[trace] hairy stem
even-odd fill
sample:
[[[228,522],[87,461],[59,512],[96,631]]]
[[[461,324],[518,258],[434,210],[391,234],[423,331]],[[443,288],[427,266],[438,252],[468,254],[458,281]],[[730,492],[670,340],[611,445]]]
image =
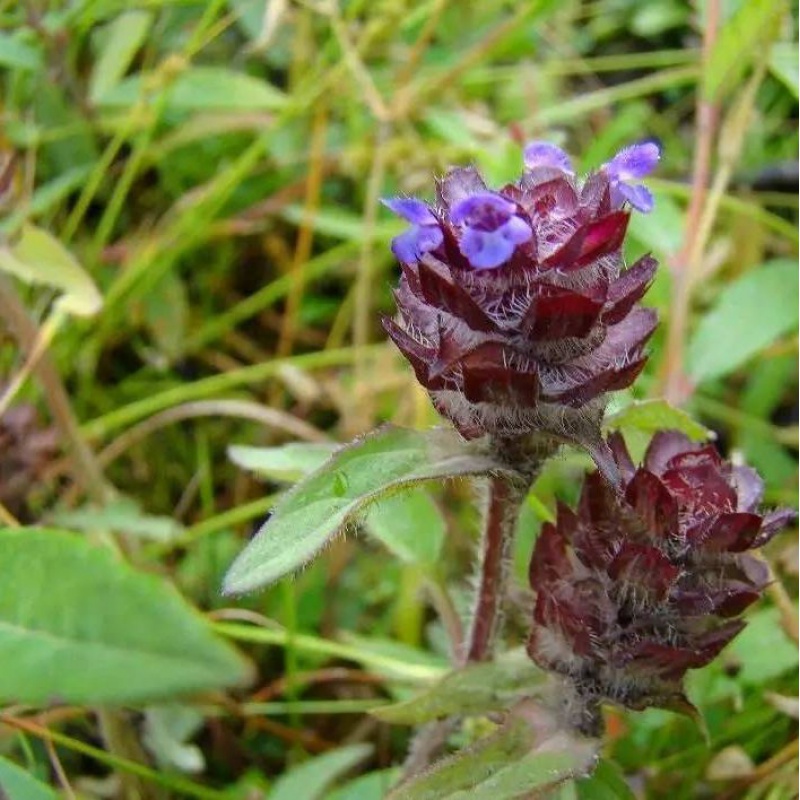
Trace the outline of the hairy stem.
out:
[[[491,656],[493,642],[499,626],[500,613],[507,578],[510,552],[517,515],[525,493],[519,486],[513,484],[503,477],[492,477],[489,484],[489,499],[481,547],[478,580],[475,605],[471,620],[471,625],[463,658],[465,662],[487,661]]]

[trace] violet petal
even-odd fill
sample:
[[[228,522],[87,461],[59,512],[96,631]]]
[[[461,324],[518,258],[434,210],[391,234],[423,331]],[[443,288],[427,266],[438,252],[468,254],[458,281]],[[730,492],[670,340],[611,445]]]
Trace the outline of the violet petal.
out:
[[[483,229],[495,229],[506,222],[516,209],[516,205],[497,194],[486,192],[482,192],[462,199],[454,204],[450,212],[450,219],[453,224],[464,224],[477,225]]]
[[[437,225],[437,219],[428,206],[424,202],[412,197],[397,197],[395,198],[384,198],[380,201],[394,213],[412,223],[416,225]]]
[[[428,225],[422,226],[416,225],[392,240],[391,248],[394,255],[400,262],[409,263],[416,262],[423,253],[436,249],[441,243],[443,239],[442,231],[436,226]]]
[[[660,159],[660,148],[652,142],[647,143],[637,144],[624,148],[615,155],[605,166],[607,172],[611,178],[621,181],[627,181],[644,177],[655,169]]]
[[[643,213],[649,213],[654,208],[654,199],[652,194],[647,188],[640,184],[631,185],[621,182],[615,188],[616,192],[634,208]]]
[[[499,267],[514,253],[515,244],[505,237],[502,229],[490,232],[471,228],[467,228],[460,242],[460,250],[467,258],[472,266],[477,269],[493,269]]]
[[[526,167],[530,169],[538,167],[551,167],[556,168],[568,173],[572,173],[573,169],[570,157],[562,149],[551,143],[543,141],[534,141],[527,144],[524,149],[524,162]]]

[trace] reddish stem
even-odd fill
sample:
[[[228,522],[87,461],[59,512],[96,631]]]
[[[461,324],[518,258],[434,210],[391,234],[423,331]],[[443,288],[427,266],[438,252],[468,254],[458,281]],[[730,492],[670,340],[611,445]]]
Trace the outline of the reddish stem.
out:
[[[489,501],[483,538],[475,609],[471,621],[471,628],[464,660],[468,662],[484,661],[491,657],[492,645],[497,630],[508,570],[510,552],[516,518],[524,492],[501,477],[490,478],[489,491]]]

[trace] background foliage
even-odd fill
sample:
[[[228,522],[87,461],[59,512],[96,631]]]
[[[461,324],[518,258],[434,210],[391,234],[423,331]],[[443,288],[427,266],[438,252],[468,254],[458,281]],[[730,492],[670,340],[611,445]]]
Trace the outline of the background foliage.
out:
[[[651,250],[663,265],[648,299],[663,320],[643,379],[612,410],[634,449],[669,410],[623,410],[630,400],[666,396],[716,433],[722,450],[755,466],[766,479],[768,504],[797,504],[797,12],[778,0],[526,2],[210,0],[71,1],[0,3],[0,73],[5,155],[0,288],[0,374],[12,382],[33,352],[39,365],[0,421],[0,565],[0,784],[11,799],[119,796],[367,800],[382,797],[403,754],[408,734],[365,713],[428,686],[447,666],[446,629],[458,626],[476,521],[466,485],[399,496],[375,507],[360,536],[338,541],[295,579],[243,600],[220,595],[222,574],[283,489],[320,460],[309,449],[246,450],[298,441],[316,443],[321,454],[386,420],[418,429],[437,422],[427,400],[379,328],[379,312],[391,313],[396,270],[386,244],[400,227],[378,203],[379,196],[429,192],[430,177],[450,164],[474,162],[495,182],[516,177],[522,141],[547,137],[567,147],[588,170],[630,142],[654,136],[664,148],[653,215],[633,219],[629,258]],[[750,614],[750,626],[716,663],[694,675],[691,691],[708,724],[708,740],[691,721],[660,712],[609,715],[608,758],[591,785],[564,790],[572,797],[629,797],[619,774],[641,798],[788,798],[796,796],[797,547],[787,533],[765,552],[776,575],[769,600]],[[516,569],[522,586],[533,540],[558,498],[572,500],[585,460],[569,454],[553,463],[537,483],[520,526]],[[524,591],[506,616],[510,642],[525,639]],[[40,433],[26,410],[38,408]]]

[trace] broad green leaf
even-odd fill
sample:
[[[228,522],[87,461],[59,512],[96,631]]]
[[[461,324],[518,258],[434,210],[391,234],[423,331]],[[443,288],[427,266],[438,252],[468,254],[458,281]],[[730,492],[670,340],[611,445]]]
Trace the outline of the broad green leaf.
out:
[[[715,43],[703,72],[703,96],[718,103],[726,93],[734,89],[750,63],[767,48],[779,32],[781,18],[786,10],[783,3],[772,0],[746,0],[730,19],[726,21]]]
[[[156,78],[152,73],[135,75],[125,79],[98,98],[95,103],[102,108],[123,108],[133,106],[143,98],[153,103],[161,92],[167,92],[166,107],[174,111],[259,111],[280,109],[286,104],[287,96],[268,83],[246,74],[220,67],[197,67],[189,67],[164,88],[149,90]]]
[[[225,593],[241,593],[265,586],[292,572],[310,561],[334,537],[356,521],[368,505],[381,498],[426,481],[469,475],[482,475],[498,470],[498,464],[459,437],[454,431],[440,430],[421,432],[386,426],[337,451],[328,462],[295,487],[280,500],[272,516],[233,564],[225,579]]]
[[[58,800],[58,794],[51,788],[33,777],[25,770],[13,762],[0,756],[0,797],[4,800]]]
[[[371,712],[376,717],[389,723],[415,725],[454,715],[465,716],[476,715],[506,709],[522,695],[536,692],[541,686],[545,674],[533,664],[524,652],[512,651],[495,662],[472,665],[449,674],[418,696],[403,702],[378,708]]]
[[[387,800],[513,800],[552,788],[573,777],[585,775],[595,760],[598,743],[594,740],[574,738],[565,732],[556,733],[550,740],[536,741],[534,732],[538,726],[521,717],[538,715],[542,712],[532,704],[525,704],[526,708],[511,714],[496,732],[435,765],[429,770],[398,787],[388,795]]]
[[[636,800],[636,796],[626,782],[618,767],[607,759],[601,759],[590,777],[585,778],[576,782],[577,798],[581,800]]]
[[[261,448],[248,446],[235,445],[228,447],[228,457],[239,467],[254,472],[263,477],[279,482],[296,482],[315,470],[320,468],[339,446],[335,443],[290,443],[282,446]]]
[[[727,655],[734,658],[741,665],[736,679],[741,685],[762,686],[784,674],[797,671],[798,663],[798,650],[781,627],[779,609],[773,608],[760,608],[747,615],[747,625],[726,650]]]
[[[0,585],[0,702],[19,702],[37,705],[57,701],[77,704],[133,702],[240,684],[249,678],[248,666],[236,651],[214,635],[208,625],[171,586],[156,576],[140,573],[116,557],[109,549],[90,544],[85,538],[58,530],[30,528],[0,530],[0,559],[4,577]]]
[[[24,42],[18,34],[0,33],[0,66],[26,70],[37,70],[42,66],[43,62],[42,52],[40,47]]]
[[[425,489],[421,488],[381,499],[368,510],[364,526],[368,533],[379,540],[394,555],[406,562],[431,567],[436,564],[440,556],[446,533],[445,523],[436,504]]]
[[[799,94],[798,69],[799,55],[797,43],[783,42],[773,45],[769,65],[770,70],[793,94],[797,98]]]
[[[745,364],[754,356],[781,337],[798,329],[798,262],[782,259],[770,262],[749,272],[734,283],[722,290],[714,306],[702,319],[690,342],[687,356],[689,376],[698,383],[725,376]]]
[[[373,750],[373,746],[361,743],[343,747],[313,758],[291,769],[277,780],[268,796],[268,800],[319,800],[336,780],[370,756]]]
[[[86,506],[75,509],[54,511],[48,518],[50,524],[66,529],[87,532],[106,530],[160,542],[169,542],[179,537],[184,531],[183,526],[170,517],[145,514],[135,502],[128,498],[119,498],[102,507]]]
[[[400,777],[402,770],[398,767],[368,773],[348,782],[325,796],[325,800],[384,800],[389,789]]]
[[[89,84],[89,99],[93,104],[118,83],[128,70],[137,52],[144,42],[153,21],[153,15],[145,11],[131,10],[122,13],[108,24],[102,46],[93,66]]]
[[[694,441],[704,441],[713,437],[713,432],[707,429],[684,411],[672,406],[666,400],[648,400],[644,401],[635,401],[605,419],[604,424],[605,429],[625,431],[631,429],[648,433],[653,433],[659,430],[670,429],[681,431]]]
[[[13,275],[27,283],[47,285],[58,289],[63,293],[57,304],[65,311],[80,316],[91,316],[99,310],[102,304],[102,299],[92,280],[71,254],[56,238],[46,231],[26,223],[14,244],[0,246],[0,269]]]

